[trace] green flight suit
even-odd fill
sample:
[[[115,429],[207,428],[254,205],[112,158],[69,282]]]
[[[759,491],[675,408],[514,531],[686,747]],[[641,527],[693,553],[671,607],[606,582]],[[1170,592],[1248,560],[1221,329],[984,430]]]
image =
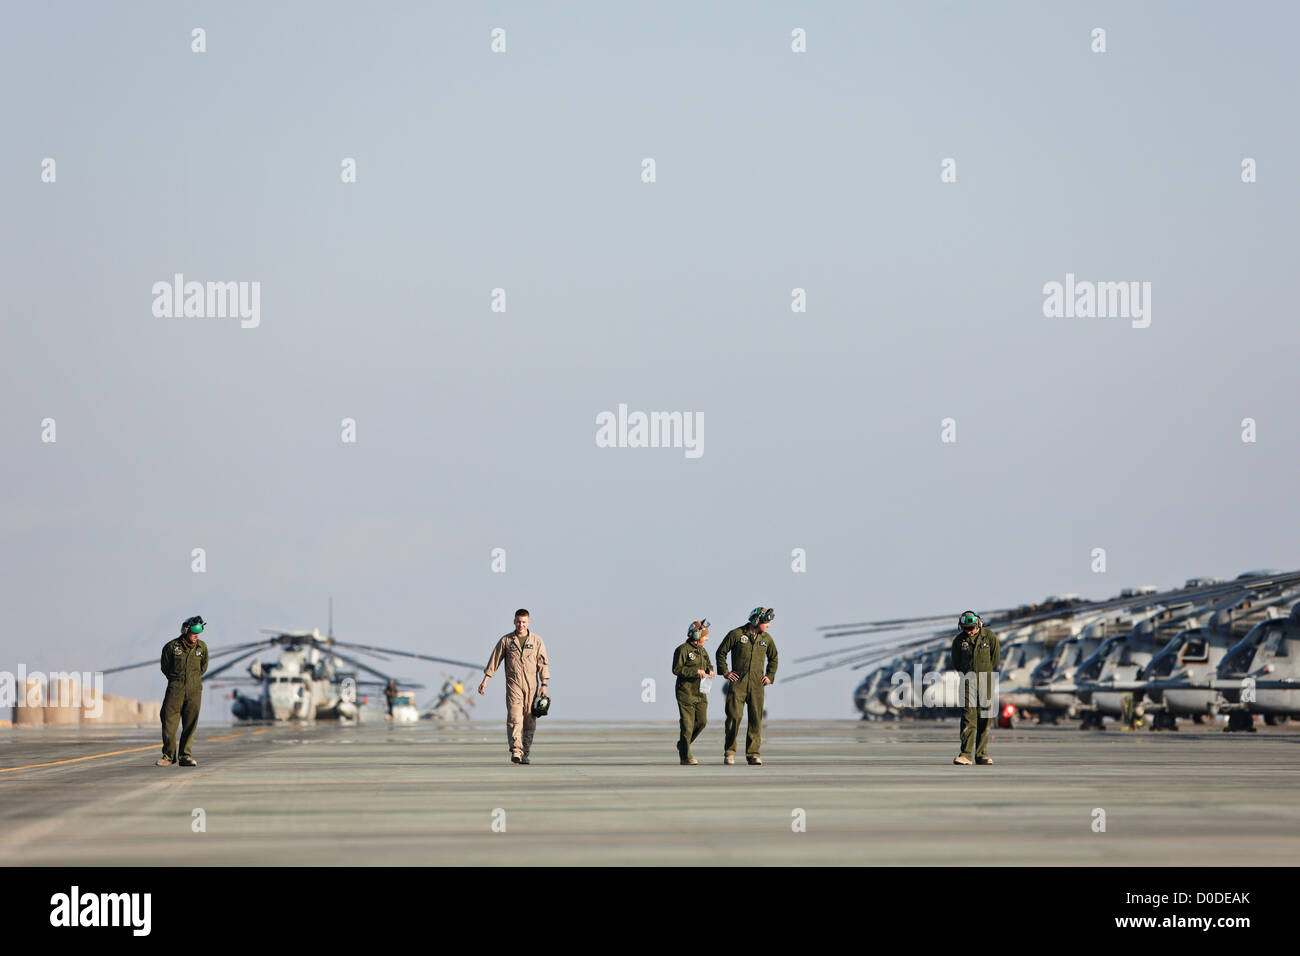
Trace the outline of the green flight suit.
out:
[[[162,672],[169,680],[161,709],[162,737],[162,755],[174,761],[180,758],[192,758],[191,743],[196,730],[202,695],[202,677],[209,665],[208,648],[203,640],[198,639],[193,647],[188,646],[182,636],[165,643],[162,651],[160,664]],[[181,725],[178,755],[176,738],[178,720]]]
[[[762,718],[764,706],[765,686],[762,682],[764,676],[773,682],[777,667],[777,649],[772,635],[746,625],[734,629],[726,635],[716,651],[717,674],[722,675],[733,670],[740,678],[732,683],[726,700],[724,734],[724,754],[734,755],[742,713],[747,712],[746,756],[760,756]],[[726,666],[728,652],[731,656],[731,667]]]
[[[967,757],[981,758],[987,756],[987,748],[992,721],[996,714],[996,702],[990,699],[984,701],[985,707],[981,707],[980,694],[991,695],[993,674],[998,671],[1000,663],[1000,645],[997,634],[981,625],[980,630],[970,638],[960,630],[952,642],[952,667],[962,675],[963,706],[960,725],[961,753]],[[965,679],[966,674],[975,674],[975,679]]]
[[[690,760],[690,745],[700,734],[707,724],[707,695],[700,692],[700,679],[697,673],[700,669],[711,675],[714,667],[703,647],[687,641],[674,650],[672,671],[676,678],[675,694],[679,709],[679,725],[680,733],[677,749],[682,760]]]

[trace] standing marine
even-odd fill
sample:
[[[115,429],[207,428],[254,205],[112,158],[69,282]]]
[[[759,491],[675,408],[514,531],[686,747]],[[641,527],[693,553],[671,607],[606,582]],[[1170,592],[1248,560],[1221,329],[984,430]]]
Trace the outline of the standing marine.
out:
[[[1000,644],[996,634],[984,626],[979,615],[969,610],[961,614],[958,621],[959,631],[953,640],[951,650],[952,666],[962,677],[963,706],[960,724],[961,752],[952,763],[961,765],[979,764],[988,766],[994,762],[986,752],[996,704],[994,700],[994,675],[1000,666]]]
[[[515,629],[497,640],[478,689],[480,695],[484,694],[487,682],[504,662],[506,681],[507,733],[512,763],[527,765],[538,714],[543,713],[550,704],[546,692],[550,676],[547,652],[541,637],[529,629],[529,611],[520,607],[514,614]]]
[[[202,694],[202,678],[209,665],[208,645],[197,636],[203,632],[205,624],[201,616],[193,616],[183,623],[180,636],[166,643],[162,650],[160,667],[168,682],[161,708],[162,740],[162,755],[156,762],[156,766],[169,766],[178,761],[180,766],[193,767],[198,766],[191,753],[191,745],[197,726]],[[179,746],[179,762],[177,758],[177,725],[179,720],[181,727]]]
[[[701,692],[701,679],[713,677],[715,673],[710,658],[703,646],[709,634],[709,623],[706,618],[692,622],[688,629],[686,642],[677,647],[673,655],[672,671],[676,678],[675,694],[678,705],[680,734],[677,748],[681,765],[698,765],[699,761],[690,755],[690,746],[707,724],[707,695]]]
[[[731,683],[726,701],[724,735],[724,764],[733,764],[741,715],[747,710],[746,758],[750,765],[761,765],[761,727],[764,708],[765,687],[773,683],[778,661],[776,645],[768,630],[774,615],[774,609],[758,607],[752,611],[746,624],[732,630],[726,635],[716,651],[717,673],[724,674]],[[731,656],[731,667],[727,667],[728,652]]]

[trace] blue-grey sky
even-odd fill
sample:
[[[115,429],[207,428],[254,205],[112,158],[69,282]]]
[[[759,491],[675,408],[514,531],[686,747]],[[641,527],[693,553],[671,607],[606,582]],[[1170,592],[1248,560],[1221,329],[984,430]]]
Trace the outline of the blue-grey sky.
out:
[[[1295,44],[1300,18],[1291,4],[823,4],[773,3],[8,4],[0,12],[0,219],[4,282],[0,435],[0,668],[95,669],[153,657],[189,613],[204,614],[212,647],[255,639],[257,626],[322,627],[331,594],[340,638],[482,661],[523,604],[552,651],[557,717],[673,718],[670,655],[693,617],[709,616],[715,644],[757,604],[773,606],[784,675],[825,645],[816,626],[871,617],[1006,606],[1069,590],[1100,598],[1131,584],[1179,585],[1188,576],[1296,566],[1297,385]],[[1081,280],[1151,282],[1151,327],[1116,318],[1045,318],[1042,288],[1072,272]],[[260,281],[261,320],[154,317],[152,285],[178,273],[193,281]],[[596,447],[595,416],[618,407],[703,414],[704,451]],[[852,717],[853,671],[776,686],[767,696],[774,717]],[[158,699],[161,675],[148,667],[107,689]],[[209,692],[204,718],[225,718],[229,704]],[[439,667],[397,667],[399,674],[436,682]],[[502,712],[499,680],[483,704],[494,719]],[[1107,549],[1108,573],[1091,572],[1092,548]],[[807,312],[791,312],[791,289],[807,289]],[[643,678],[659,679],[658,701],[642,702]],[[506,549],[506,573],[491,572],[491,549]],[[806,549],[807,573],[791,572],[792,549]],[[40,441],[44,418],[57,420],[57,443]],[[340,441],[342,419],[356,419],[357,442]],[[793,29],[807,30],[807,53],[791,52]],[[207,572],[191,573],[194,547],[206,549]],[[192,28],[206,30],[206,53],[191,52]],[[507,312],[490,310],[492,289],[506,289]],[[356,159],[357,183],[341,182],[343,159]],[[957,420],[957,442],[939,440],[946,417]],[[1258,182],[1242,183],[1244,158],[1257,161]],[[957,182],[940,182],[944,159],[956,160]],[[1257,442],[1240,440],[1245,417],[1257,421]],[[641,182],[644,158],[655,159],[657,182]],[[506,53],[489,49],[496,27],[506,30]]]

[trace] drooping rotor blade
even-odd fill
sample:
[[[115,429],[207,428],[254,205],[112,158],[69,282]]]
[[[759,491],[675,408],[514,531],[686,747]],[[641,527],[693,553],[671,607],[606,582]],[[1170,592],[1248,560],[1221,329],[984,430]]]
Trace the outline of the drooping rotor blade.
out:
[[[258,632],[274,635],[278,637],[285,637],[302,639],[311,638],[323,640],[316,629],[308,630],[296,630],[261,627]]]
[[[872,629],[889,630],[909,626],[919,626],[929,623],[939,621],[955,620],[961,612],[949,614],[938,614],[907,618],[903,618],[822,626],[818,627],[817,631],[833,631],[855,629]],[[990,617],[995,614],[1000,612],[989,612]]]
[[[1018,628],[1061,617],[1073,617],[1102,614],[1115,610],[1138,612],[1164,606],[1171,610],[1207,603],[1247,592],[1270,592],[1300,583],[1300,570],[1278,574],[1265,574],[1197,587],[1172,589],[1154,593],[1075,603],[1046,605],[1040,608],[1031,604],[1023,614],[1020,608],[989,613],[983,616],[986,624],[991,627],[1013,626]],[[857,656],[785,679],[809,676],[846,666],[856,669],[864,665]],[[884,622],[869,622],[865,631],[854,632],[846,626],[839,626],[842,630],[826,637],[849,636],[855,633],[870,635],[877,632],[870,625]],[[897,619],[903,621],[944,620],[942,616],[935,618]]]
[[[844,655],[859,651],[869,653],[883,649],[908,647],[927,643],[932,640],[936,640],[950,632],[944,631],[931,631],[924,635],[918,636],[900,633],[892,640],[870,642],[848,647],[842,647],[829,651],[820,652],[795,659],[797,663]]]
[[[202,677],[205,682],[233,666],[246,658],[255,654],[263,649],[263,645],[260,641],[259,644],[251,649],[225,662],[219,667],[214,670],[209,671]]]
[[[330,648],[330,653],[354,667],[382,679],[385,683],[392,678],[388,675],[374,668],[357,658],[346,655],[334,648]]]
[[[149,665],[159,666],[159,658],[155,657],[151,660],[105,669],[99,673],[106,675]],[[254,642],[242,645],[236,645],[215,650],[209,650],[210,659],[250,647],[260,647],[268,642]]]
[[[381,648],[335,640],[332,646],[337,647],[345,647],[374,654],[389,654],[403,656],[421,660],[450,664],[460,667],[467,667],[477,670],[482,670],[482,665],[442,657],[434,656],[399,650]]]
[[[814,676],[847,666],[852,670],[857,670],[894,659],[898,656],[896,647],[887,652],[851,661],[834,662],[815,669],[802,672],[784,679],[785,683],[810,676]]]

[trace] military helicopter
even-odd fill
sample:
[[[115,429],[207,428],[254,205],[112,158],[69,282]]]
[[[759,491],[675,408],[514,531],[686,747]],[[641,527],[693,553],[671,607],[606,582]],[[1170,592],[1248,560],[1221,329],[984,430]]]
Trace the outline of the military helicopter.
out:
[[[1144,690],[1143,669],[1160,650],[1167,645],[1176,633],[1197,625],[1198,621],[1191,616],[1194,606],[1188,605],[1181,608],[1156,607],[1147,609],[1135,619],[1132,629],[1127,633],[1108,637],[1097,650],[1076,669],[1074,679],[1080,703],[1083,728],[1102,728],[1106,716],[1118,718],[1124,715],[1125,704],[1134,690]]]
[[[999,684],[999,694],[1003,704],[1012,706],[1014,714],[1030,717],[1038,716],[1039,699],[1033,692],[1031,678],[1038,666],[1054,652],[1061,642],[1076,636],[1090,619],[1086,617],[1057,617],[1032,625],[1026,625],[1009,632],[1003,646]]]
[[[1153,730],[1177,730],[1178,717],[1188,717],[1200,724],[1207,715],[1217,714],[1225,704],[1223,697],[1212,685],[1218,665],[1226,654],[1261,621],[1281,618],[1285,613],[1278,605],[1295,599],[1295,589],[1285,589],[1270,596],[1258,591],[1216,602],[1212,605],[1206,626],[1188,628],[1176,635],[1143,669],[1145,698],[1153,705],[1147,709],[1153,715]]]
[[[1119,646],[1114,667],[1131,668],[1133,681],[1124,681],[1127,671],[1097,671],[1107,684],[1087,688],[1093,694],[1099,693],[1107,708],[1127,696],[1142,664],[1152,661],[1175,631],[1187,630],[1186,621],[1176,618],[1204,612],[1212,601],[1257,589],[1300,585],[1300,571],[1286,572],[1264,570],[1246,572],[1229,581],[1213,577],[1189,578],[1182,587],[1162,591],[1150,585],[1126,588],[1116,597],[1088,601],[1075,594],[1048,597],[1043,602],[989,612],[984,617],[985,624],[1004,636],[1003,692],[1010,691],[1017,706],[1037,709],[1040,721],[1080,712],[1079,688],[1073,679],[1080,665],[1091,659],[1107,638],[1132,635],[1137,642],[1126,647],[1115,641],[1107,652]],[[943,663],[942,649],[952,642],[954,613],[871,621],[821,627],[826,639],[863,635],[868,640],[854,646],[802,657],[796,662],[815,662],[810,668],[785,679],[789,682],[843,668],[870,669],[854,692],[854,704],[865,720],[900,714],[887,700],[892,674],[918,666]],[[1100,714],[1100,702],[1088,705]],[[913,708],[910,713],[924,712],[925,708]],[[1141,621],[1154,621],[1142,629]]]
[[[209,650],[210,659],[234,655],[217,667],[210,667],[203,679],[205,684],[216,683],[216,678],[246,658],[276,647],[282,650],[275,661],[254,660],[247,668],[248,676],[234,681],[251,683],[259,688],[255,695],[233,690],[231,713],[239,720],[271,720],[275,721],[333,719],[349,722],[359,719],[358,689],[385,687],[390,676],[342,650],[356,651],[382,660],[391,655],[472,668],[479,665],[440,657],[339,641],[332,633],[322,636],[317,629],[303,631],[263,628],[259,631],[273,636],[255,642]],[[154,660],[104,670],[104,675],[158,663]],[[414,690],[423,685],[400,682]],[[357,679],[362,672],[369,677]]]
[[[465,685],[474,674],[472,670],[471,673],[458,680],[447,674],[443,674],[444,682],[438,694],[420,713],[420,718],[447,721],[469,720],[470,716],[469,709],[475,706],[475,701],[465,693]]]
[[[1266,723],[1275,724],[1300,715],[1300,603],[1296,603],[1287,618],[1262,621],[1224,656],[1218,666],[1212,686],[1222,692],[1229,717],[1228,730],[1253,730],[1253,714],[1263,714]]]

